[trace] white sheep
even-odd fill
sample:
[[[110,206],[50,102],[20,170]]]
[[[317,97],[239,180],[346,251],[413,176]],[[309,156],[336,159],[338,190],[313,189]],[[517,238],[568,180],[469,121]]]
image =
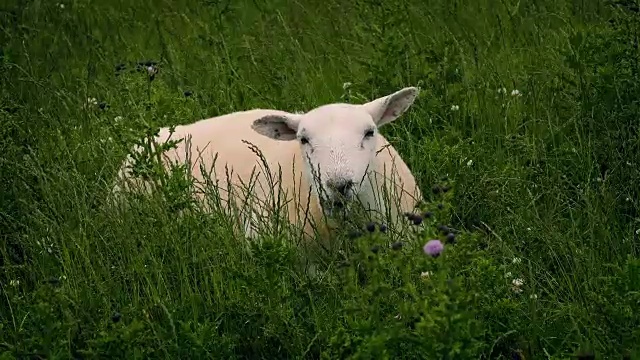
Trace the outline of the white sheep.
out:
[[[396,151],[378,131],[380,127],[397,119],[412,105],[419,91],[414,87],[409,87],[361,105],[337,103],[318,107],[306,113],[297,114],[276,110],[257,109],[232,113],[176,127],[171,139],[187,139],[163,154],[164,165],[174,162],[191,164],[193,179],[198,183],[205,183],[209,179],[216,183],[222,204],[229,205],[234,204],[246,210],[239,214],[246,237],[256,237],[258,220],[261,216],[274,217],[274,199],[279,199],[290,223],[301,225],[307,235],[312,235],[315,229],[326,236],[336,215],[348,212],[357,202],[373,213],[372,219],[398,225],[406,211],[412,211],[422,196],[409,169]],[[159,144],[166,140],[170,133],[169,128],[163,128],[155,139]],[[120,178],[128,175],[129,157],[120,170]],[[255,154],[256,147],[262,154],[264,162]],[[265,162],[271,174],[265,171]]]

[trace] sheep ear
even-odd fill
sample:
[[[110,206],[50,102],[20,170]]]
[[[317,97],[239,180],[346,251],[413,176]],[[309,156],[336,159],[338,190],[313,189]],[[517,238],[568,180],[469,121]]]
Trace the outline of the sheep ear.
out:
[[[419,93],[418,87],[407,87],[392,94],[372,101],[365,104],[361,105],[373,118],[374,121],[378,127],[391,122],[395,120],[403,114],[413,103]]]
[[[301,116],[297,114],[289,114],[285,115],[267,115],[255,120],[252,124],[252,129],[262,135],[277,140],[287,141],[296,139],[297,131]]]

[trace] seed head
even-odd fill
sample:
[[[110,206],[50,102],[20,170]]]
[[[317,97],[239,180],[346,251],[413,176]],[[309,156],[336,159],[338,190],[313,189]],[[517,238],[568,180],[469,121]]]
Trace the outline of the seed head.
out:
[[[436,185],[432,187],[432,192],[437,195],[438,194],[442,191],[442,188],[440,186]]]
[[[379,245],[374,245],[369,249],[375,254],[379,253],[380,247]]]
[[[184,96],[186,97],[190,97],[192,94],[192,92],[188,90],[186,91],[184,91]]]
[[[373,233],[375,230],[376,225],[375,222],[368,222],[366,226],[366,230],[371,233]]]
[[[348,234],[348,238],[353,240],[354,239],[358,238],[362,236],[362,233],[360,231],[355,230],[353,231],[352,231]]]
[[[419,225],[423,222],[423,218],[419,215],[414,215],[412,220],[414,225],[418,226]]]
[[[437,206],[439,210],[442,210],[444,207],[445,206],[441,203],[440,202]]]
[[[121,319],[122,315],[119,312],[115,312],[112,316],[112,318],[111,318],[114,323],[118,323]]]
[[[443,250],[444,249],[444,245],[442,243],[439,239],[429,240],[424,246],[423,249],[425,253],[425,254],[429,255],[433,257],[438,257]]]
[[[392,249],[397,251],[401,249],[403,245],[403,242],[401,241],[396,241],[398,242],[394,242],[391,246]]]
[[[451,233],[448,233],[446,237],[446,242],[449,243],[454,243],[455,241],[455,234]]]
[[[380,232],[385,233],[386,233],[387,229],[387,228],[386,224],[380,224],[379,228]]]
[[[433,215],[433,213],[429,211],[428,211],[424,213],[423,216],[425,218],[431,218]]]

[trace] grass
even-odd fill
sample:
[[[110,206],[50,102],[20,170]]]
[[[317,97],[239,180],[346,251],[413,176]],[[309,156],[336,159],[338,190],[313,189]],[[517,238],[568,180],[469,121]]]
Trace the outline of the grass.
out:
[[[0,152],[0,225],[0,358],[453,358],[501,358],[566,359],[594,353],[598,358],[640,358],[640,281],[639,152],[638,5],[633,1],[599,2],[558,0],[398,1],[188,1],[122,0],[55,2],[7,0],[0,5]],[[299,267],[300,251],[285,233],[266,237],[249,252],[231,235],[231,220],[219,214],[174,216],[177,196],[132,199],[132,207],[118,212],[103,206],[117,168],[133,142],[159,126],[181,124],[238,110],[271,107],[294,112],[337,101],[360,102],[393,92],[405,86],[420,86],[423,91],[410,111],[383,131],[414,172],[434,216],[425,220],[425,230],[390,248],[395,238],[377,230],[348,240],[320,263],[316,277]],[[436,226],[444,224],[456,228],[456,239],[437,259],[425,255],[421,248],[430,238],[446,239]],[[155,61],[159,70],[152,82],[136,61]],[[165,194],[184,195],[184,184],[177,181],[168,184]],[[453,189],[442,195],[430,191],[446,177]],[[518,293],[511,287],[514,278],[525,280]]]

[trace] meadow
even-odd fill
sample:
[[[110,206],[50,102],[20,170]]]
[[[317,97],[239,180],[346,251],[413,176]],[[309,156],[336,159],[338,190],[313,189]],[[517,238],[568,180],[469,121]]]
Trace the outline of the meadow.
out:
[[[228,359],[286,358],[555,359],[640,359],[640,142],[640,70],[638,46],[640,8],[635,1],[535,0],[353,0],[233,0],[165,1],[155,0],[4,0],[0,5],[0,358],[127,358],[205,358]],[[301,112],[329,102],[361,103],[409,86],[420,86],[420,97],[403,117],[382,130],[412,170],[426,198],[421,230],[401,238],[360,221],[339,234],[339,245],[320,258],[313,275],[303,265],[295,233],[271,231],[260,242],[248,243],[231,235],[231,220],[221,214],[187,211],[189,184],[172,177],[157,195],[131,199],[132,207],[116,210],[103,206],[116,172],[131,144],[163,126],[182,124],[234,111],[261,107]],[[426,255],[422,248],[429,239],[440,239],[446,246],[439,257]]]

